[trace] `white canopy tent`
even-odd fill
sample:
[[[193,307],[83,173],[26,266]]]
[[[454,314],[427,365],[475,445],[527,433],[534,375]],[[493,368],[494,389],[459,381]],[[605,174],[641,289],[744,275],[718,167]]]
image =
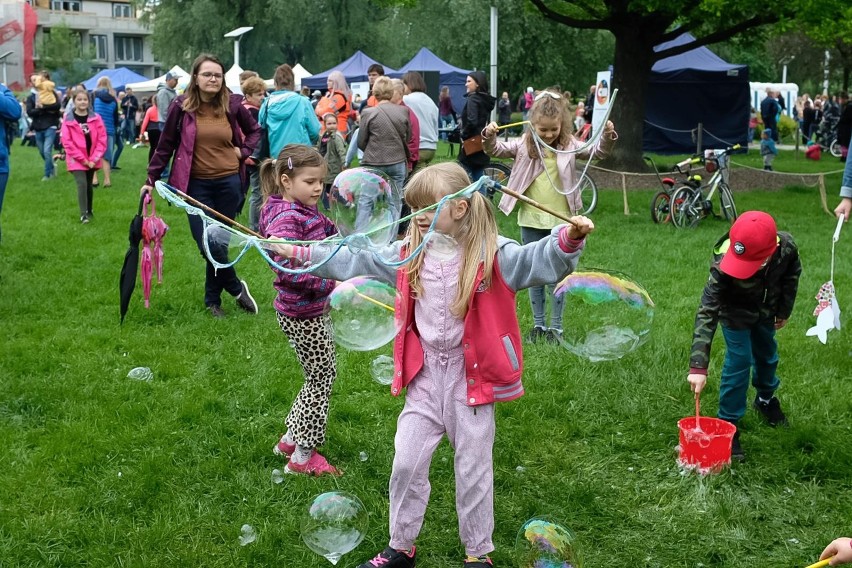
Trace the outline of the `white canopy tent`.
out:
[[[225,74],[225,84],[234,94],[242,94],[240,86],[239,75],[244,71],[236,62]]]
[[[136,92],[156,92],[158,85],[165,81],[165,73],[159,77],[146,81],[127,84],[126,87],[132,89]],[[176,65],[169,70],[169,73],[175,74],[179,77],[178,88],[185,87],[189,80],[189,74],[179,66]]]

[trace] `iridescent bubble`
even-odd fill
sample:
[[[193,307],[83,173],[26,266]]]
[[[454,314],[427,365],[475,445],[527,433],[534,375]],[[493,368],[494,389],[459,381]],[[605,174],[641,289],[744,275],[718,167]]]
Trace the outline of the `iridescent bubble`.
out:
[[[655,305],[644,288],[623,275],[604,271],[572,273],[556,286],[554,294],[564,300],[564,329],[559,342],[571,352],[594,362],[619,359],[643,344],[649,337],[654,317]]]
[[[393,359],[386,355],[380,355],[371,362],[371,371],[374,381],[382,385],[389,385],[393,382],[394,364]]]
[[[334,222],[341,236],[347,236],[360,233],[366,234],[373,245],[381,246],[390,242],[395,235],[394,221],[398,219],[401,202],[400,191],[386,173],[380,170],[363,167],[358,167],[345,170],[338,174],[333,183],[330,194],[330,217]],[[359,243],[356,247],[363,248],[363,244]]]
[[[524,523],[517,535],[514,552],[518,568],[577,568],[581,566],[575,547],[575,539],[573,534],[567,529],[561,525],[544,518],[533,518]]]
[[[313,551],[329,560],[332,564],[336,564],[344,554],[354,549],[363,539],[367,531],[368,523],[368,514],[362,502],[355,496],[346,492],[333,491],[322,494],[316,497],[301,521],[301,536],[306,545]]]
[[[361,276],[339,283],[329,297],[328,304],[328,312],[333,323],[335,341],[342,347],[356,351],[368,351],[381,347],[393,339],[402,321],[402,317],[397,317],[396,307],[402,303],[397,301],[397,293],[394,287],[373,278]]]
[[[252,543],[256,540],[257,536],[254,528],[251,525],[245,524],[241,528],[241,534],[239,538],[239,542],[241,546],[245,546]]]

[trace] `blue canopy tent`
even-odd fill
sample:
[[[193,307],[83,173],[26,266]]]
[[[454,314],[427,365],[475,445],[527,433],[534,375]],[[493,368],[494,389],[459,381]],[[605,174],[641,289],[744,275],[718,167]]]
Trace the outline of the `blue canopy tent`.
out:
[[[682,54],[662,59],[655,63],[648,81],[643,142],[643,151],[668,154],[694,152],[697,147],[692,133],[700,122],[703,126],[703,148],[722,148],[735,144],[746,145],[750,108],[749,66],[727,63],[706,47],[702,46]],[[657,52],[696,40],[690,33],[683,33],[672,41],[660,44],[654,48]]]
[[[348,83],[357,82],[368,82],[367,71],[370,65],[378,63],[384,68],[386,74],[395,73],[394,69],[380,63],[358,50],[351,57],[334,67],[322,72],[303,79],[301,83],[302,87],[306,86],[312,89],[326,90],[328,77],[333,71],[338,71],[342,72]]]
[[[91,91],[95,89],[98,81],[102,77],[108,77],[112,85],[116,92],[124,90],[125,86],[129,83],[136,83],[149,80],[147,78],[130,70],[125,67],[121,67],[114,69],[108,69],[101,71],[83,83],[87,90]]]
[[[465,80],[470,71],[455,67],[442,60],[426,47],[422,47],[413,58],[399,69],[399,76],[409,71],[437,71],[440,75],[440,86],[448,86],[454,109],[460,114],[465,102]]]

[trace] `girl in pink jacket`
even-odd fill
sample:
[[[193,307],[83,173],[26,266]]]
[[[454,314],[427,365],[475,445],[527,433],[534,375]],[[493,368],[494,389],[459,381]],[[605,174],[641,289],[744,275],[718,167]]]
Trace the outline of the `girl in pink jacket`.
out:
[[[99,167],[107,147],[107,133],[101,117],[90,110],[90,101],[88,93],[81,89],[73,93],[74,112],[65,116],[61,129],[61,140],[66,153],[67,170],[73,175],[77,186],[77,192],[81,223],[86,224],[92,219],[93,177]]]
[[[582,207],[575,168],[576,153],[563,152],[553,153],[537,141],[529,129],[518,139],[502,143],[497,138],[498,125],[492,121],[483,131],[484,149],[489,155],[504,158],[511,157],[515,159],[508,185],[514,190],[564,215],[575,215]],[[559,93],[545,90],[536,96],[529,113],[531,127],[539,141],[560,151],[576,150],[583,144],[572,135],[573,118],[566,101]],[[529,292],[535,326],[527,334],[528,342],[534,342],[543,339],[555,344],[562,332],[563,301],[553,295],[553,285],[548,285],[551,304],[550,327],[545,326],[545,286],[531,287]],[[522,202],[518,214],[522,243],[527,244],[547,237],[560,222],[557,218]],[[603,136],[595,151],[596,159],[605,156],[616,137],[612,123],[607,122]],[[508,216],[516,205],[516,199],[504,193],[498,207]],[[591,152],[585,151],[579,154],[580,159],[590,159]]]

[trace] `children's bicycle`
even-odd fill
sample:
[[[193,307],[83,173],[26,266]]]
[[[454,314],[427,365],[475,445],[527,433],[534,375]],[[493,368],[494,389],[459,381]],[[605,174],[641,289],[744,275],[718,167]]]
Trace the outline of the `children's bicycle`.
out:
[[[674,191],[671,201],[671,212],[673,224],[680,228],[693,228],[704,218],[711,215],[722,217],[732,222],[738,217],[732,193],[727,181],[728,177],[728,171],[729,153],[740,148],[740,144],[721,150],[707,150],[702,158],[706,171],[712,175],[709,181],[698,188],[684,186]],[[712,200],[717,191],[719,195],[719,213],[714,212]]]
[[[697,174],[691,174],[691,166],[701,162],[701,158],[695,157],[685,160],[673,166],[672,173],[682,174],[683,179],[679,180],[669,177],[662,177],[655,163],[648,155],[643,158],[651,164],[663,189],[652,198],[651,205],[651,217],[653,222],[659,224],[668,223],[671,219],[671,200],[675,191],[685,185],[697,189],[701,184],[701,176]]]
[[[588,175],[584,173],[580,182],[574,190],[579,192],[582,205],[582,209],[576,213],[579,215],[587,215],[593,212],[596,207],[598,198],[598,191],[595,182]],[[511,164],[504,162],[491,161],[484,169],[484,174],[495,181],[505,185],[511,174]]]

